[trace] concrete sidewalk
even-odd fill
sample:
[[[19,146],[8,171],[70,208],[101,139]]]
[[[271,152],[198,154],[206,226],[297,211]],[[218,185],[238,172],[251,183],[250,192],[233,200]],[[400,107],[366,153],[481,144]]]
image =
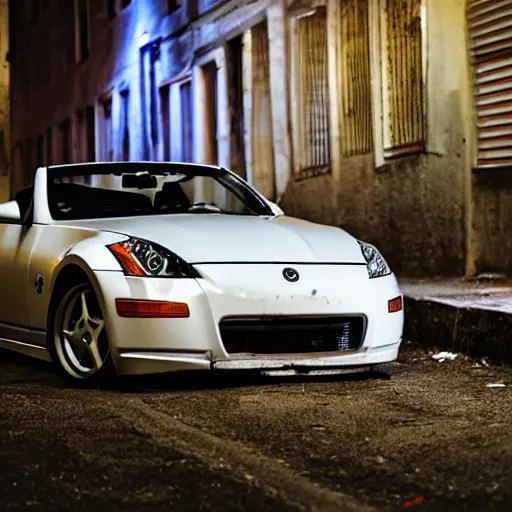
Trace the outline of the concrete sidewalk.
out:
[[[405,326],[404,339],[418,342],[426,347],[436,350],[446,350],[475,357],[484,357],[497,364],[512,364],[512,280],[466,280],[460,279],[427,279],[423,280],[401,279],[400,284],[405,297]]]

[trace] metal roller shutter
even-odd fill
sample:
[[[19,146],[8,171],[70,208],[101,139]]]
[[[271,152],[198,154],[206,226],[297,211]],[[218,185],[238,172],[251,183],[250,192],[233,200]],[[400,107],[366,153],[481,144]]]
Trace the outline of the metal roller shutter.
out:
[[[512,165],[512,0],[469,0],[467,16],[470,40],[470,48],[473,59],[474,87],[474,98],[477,117],[478,145],[478,167],[500,167]]]

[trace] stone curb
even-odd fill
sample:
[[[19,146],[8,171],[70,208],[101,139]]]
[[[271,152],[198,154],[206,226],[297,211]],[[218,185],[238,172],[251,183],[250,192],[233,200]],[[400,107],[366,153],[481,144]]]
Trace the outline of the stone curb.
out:
[[[486,358],[491,362],[503,365],[512,365],[512,314],[476,308],[458,307],[442,303],[431,299],[426,300],[405,297],[405,316],[404,339],[416,342],[428,349],[450,351],[456,353],[460,353],[477,358]]]

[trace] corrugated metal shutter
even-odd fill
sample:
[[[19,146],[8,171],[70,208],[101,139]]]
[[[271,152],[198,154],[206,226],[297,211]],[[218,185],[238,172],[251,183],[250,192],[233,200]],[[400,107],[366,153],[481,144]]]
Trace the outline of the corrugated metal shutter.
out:
[[[512,165],[512,0],[469,0],[467,16],[474,73],[474,98],[477,117],[478,145],[478,167],[499,167]]]

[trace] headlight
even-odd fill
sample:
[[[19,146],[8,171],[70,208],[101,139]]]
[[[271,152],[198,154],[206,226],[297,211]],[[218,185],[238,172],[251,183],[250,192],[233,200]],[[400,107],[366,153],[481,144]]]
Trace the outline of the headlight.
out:
[[[382,256],[378,250],[373,246],[369,244],[359,241],[362,253],[367,263],[367,267],[368,273],[370,278],[373,278],[385,276],[391,274],[391,270]]]
[[[196,270],[175,254],[160,246],[151,242],[133,238],[122,242],[107,246],[116,258],[122,267],[125,274],[131,276],[167,277],[174,278],[196,278],[200,277]]]

